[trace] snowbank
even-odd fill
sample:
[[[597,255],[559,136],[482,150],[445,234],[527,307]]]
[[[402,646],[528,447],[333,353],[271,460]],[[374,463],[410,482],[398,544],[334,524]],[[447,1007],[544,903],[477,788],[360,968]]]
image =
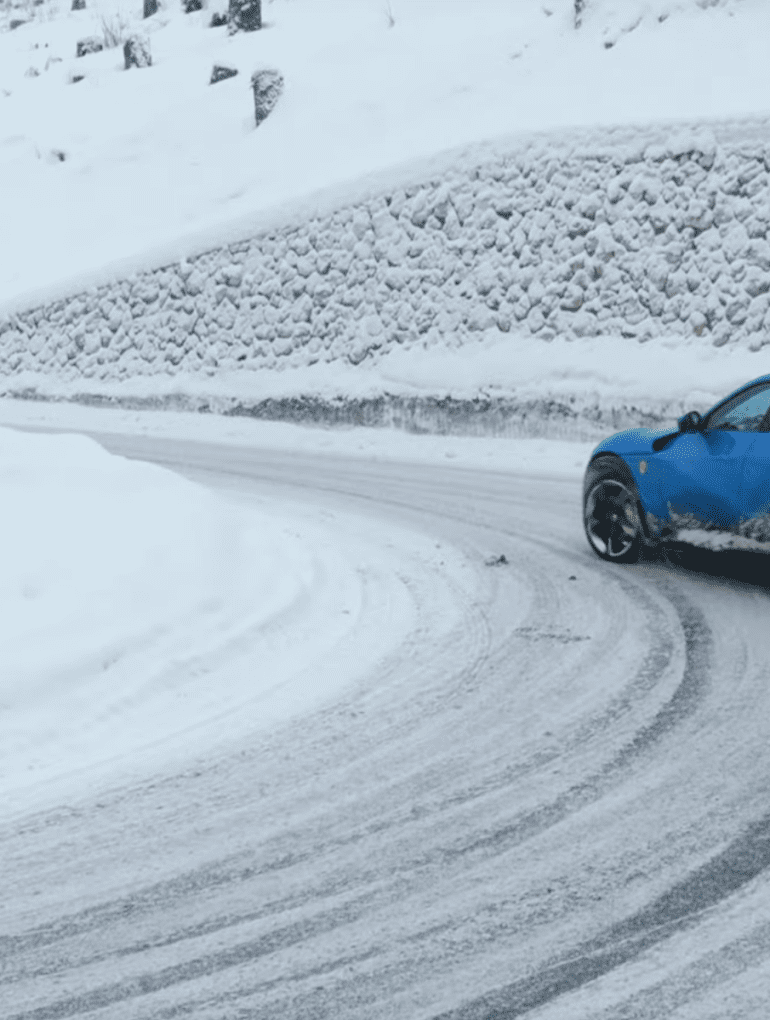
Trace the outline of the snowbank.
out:
[[[311,582],[310,560],[301,543],[264,515],[233,510],[203,489],[159,467],[111,456],[89,438],[68,435],[39,436],[0,429],[0,476],[4,496],[0,508],[0,618],[0,786],[5,790],[71,764],[116,753],[124,738],[124,719],[140,706],[153,706],[137,730],[148,742],[157,727],[174,728],[185,715],[186,698],[208,656],[219,654],[246,629],[262,625],[292,605]],[[208,696],[223,704],[228,693],[211,691]]]
[[[317,429],[286,423],[212,414],[88,407],[72,403],[0,399],[0,423],[21,428],[82,431],[94,434],[150,437],[261,450],[280,451],[321,456],[361,459],[369,463],[392,461],[403,463],[444,464],[475,470],[486,470],[530,476],[581,480],[595,442],[579,442],[574,435],[565,440],[522,438],[497,438],[462,435],[411,434],[400,431],[375,428]]]

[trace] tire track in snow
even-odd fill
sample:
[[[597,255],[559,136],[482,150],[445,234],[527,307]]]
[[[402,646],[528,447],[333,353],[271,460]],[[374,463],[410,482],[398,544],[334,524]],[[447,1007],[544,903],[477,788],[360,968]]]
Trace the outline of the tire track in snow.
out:
[[[481,745],[473,772],[451,771],[453,748],[439,745],[452,732],[440,694],[450,692],[464,711],[457,718],[460,739],[479,736],[492,723],[505,730],[487,705],[506,689],[503,674],[516,643],[527,645],[513,632],[491,652],[482,612],[471,629],[474,657],[441,673],[441,667],[452,660],[453,649],[436,650],[437,682],[410,660],[414,681],[395,691],[408,698],[397,708],[373,694],[362,724],[344,730],[318,718],[328,729],[304,735],[307,764],[323,775],[337,759],[348,755],[377,802],[368,810],[343,788],[350,771],[328,782],[329,807],[261,833],[255,826],[253,848],[177,874],[171,880],[142,885],[129,894],[30,928],[0,945],[8,991],[19,980],[56,975],[43,1000],[3,1020],[51,1020],[102,1011],[105,1018],[114,1016],[223,1018],[369,1016],[369,1003],[382,998],[391,1015],[414,1015],[395,1006],[392,989],[407,980],[420,987],[432,957],[464,922],[462,896],[449,920],[436,909],[419,918],[422,890],[441,880],[471,889],[483,861],[506,866],[512,848],[562,827],[648,764],[704,703],[712,678],[712,638],[704,615],[666,575],[652,581],[676,609],[681,634],[655,629],[656,642],[633,677],[583,719],[557,753],[566,757],[628,716],[631,708],[644,709],[684,640],[684,668],[674,692],[603,763],[599,746],[593,772],[535,809],[493,826],[495,810],[468,813],[496,791],[515,793],[518,782],[551,760],[543,747],[500,770],[504,758]],[[456,1018],[490,1017],[490,1007],[517,1016],[619,966],[659,940],[697,920],[697,875],[707,883],[713,903],[734,890],[719,884],[719,864],[710,871],[698,871],[594,938],[572,941],[572,951],[546,956],[532,979],[512,983],[437,1015]],[[664,621],[645,592],[649,577],[612,572],[646,616],[649,631]],[[392,956],[387,924],[380,918],[387,911],[405,915],[402,944],[414,946],[415,970]],[[746,877],[751,859],[765,861],[760,828],[737,855],[722,857],[722,865]],[[449,500],[412,481],[411,504],[434,502],[433,519],[450,517]],[[477,537],[486,525],[463,508],[454,519],[483,547],[490,539]],[[545,653],[544,669],[553,667],[575,647]],[[520,921],[521,939],[538,926],[532,911]],[[342,984],[324,992],[310,986],[333,977]],[[430,798],[410,799],[410,789],[430,790]],[[323,743],[337,737],[339,748],[321,753]],[[135,973],[104,981],[109,974],[133,968]],[[68,995],[63,982],[83,985]],[[395,494],[389,486],[381,502],[391,502]],[[394,769],[392,784],[378,775]],[[358,970],[356,978],[341,979],[348,969]],[[269,930],[252,935],[258,921]],[[178,788],[169,780],[167,800]],[[279,789],[290,790],[290,775]],[[211,824],[226,824],[226,813]]]
[[[703,913],[753,880],[770,866],[770,813],[748,829],[727,848],[645,908],[609,930],[598,938],[588,941],[560,960],[553,961],[533,976],[457,1009],[437,1014],[435,1020],[514,1020],[562,995],[575,990],[632,960],[662,941],[698,923]]]
[[[682,680],[667,703],[657,713],[652,722],[636,735],[599,774],[572,788],[555,801],[465,846],[441,847],[423,858],[405,860],[401,866],[406,874],[429,865],[434,867],[469,854],[495,857],[537,835],[603,795],[641,755],[695,709],[707,679],[709,632],[701,613],[672,591],[669,596],[676,601],[686,645],[686,663]],[[16,1014],[8,1020],[53,1020],[91,1012],[250,963],[363,918],[378,905],[376,894],[368,893],[348,901],[343,908],[321,912],[294,925],[279,926],[262,938],[241,942],[217,953],[188,960],[181,964],[91,990],[88,994],[59,1001],[31,1011]],[[147,890],[139,896],[69,919],[47,931],[38,931],[18,939],[0,939],[0,950],[7,959],[14,950],[20,951],[100,929],[146,911],[155,912],[161,903],[200,894],[205,890],[235,882],[251,881],[270,871],[292,869],[307,863],[312,856],[330,852],[344,844],[334,841],[326,846],[315,845],[306,852],[265,862],[261,868],[212,869]],[[291,905],[277,902],[271,910],[242,913],[177,932],[165,938],[124,947],[118,955],[131,955],[243,926],[247,922],[287,912]],[[648,693],[669,663],[673,651],[671,638],[661,629],[659,646],[653,649],[619,699],[625,706],[635,689]],[[621,708],[613,704],[600,720],[582,726],[572,743],[587,739],[587,729],[596,730],[618,715]],[[658,624],[662,618],[652,602],[636,591],[632,592]],[[488,635],[477,650],[473,674],[480,670],[487,655]],[[332,895],[332,888],[308,890],[307,900],[319,901]],[[109,958],[110,953],[94,954],[78,961],[82,967]],[[52,972],[46,968],[17,975],[27,980]],[[403,824],[403,819],[392,819],[377,827],[380,832]],[[360,840],[367,832],[349,835],[348,839]],[[487,786],[475,796],[487,795]],[[462,805],[468,797],[453,801]]]
[[[684,596],[670,589],[669,596],[677,611],[685,640],[686,662],[682,679],[671,698],[660,708],[651,722],[640,730],[598,773],[571,787],[556,799],[532,812],[514,819],[504,827],[477,838],[467,844],[440,851],[446,859],[462,855],[490,852],[499,854],[536,836],[605,795],[611,787],[624,779],[636,760],[648,752],[676,726],[695,711],[707,691],[709,680],[710,631],[702,613],[687,602]],[[667,641],[662,647],[653,650],[638,673],[633,686],[648,687],[650,675],[659,676],[670,658],[671,646]],[[617,709],[613,706],[600,718],[602,722],[615,717]],[[591,725],[582,729],[575,743],[586,737],[586,729],[595,730],[596,724],[592,721]]]

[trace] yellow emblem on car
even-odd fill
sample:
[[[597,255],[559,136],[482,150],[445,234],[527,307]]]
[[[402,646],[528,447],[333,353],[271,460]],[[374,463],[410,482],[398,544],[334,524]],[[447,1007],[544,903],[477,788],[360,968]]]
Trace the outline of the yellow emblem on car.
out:
[[[647,463],[645,460],[641,460],[639,464],[639,470],[641,474],[645,473],[647,469]]]

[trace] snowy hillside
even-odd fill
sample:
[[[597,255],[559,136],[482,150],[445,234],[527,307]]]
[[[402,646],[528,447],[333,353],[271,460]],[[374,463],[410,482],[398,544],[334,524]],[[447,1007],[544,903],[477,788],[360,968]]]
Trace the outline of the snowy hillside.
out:
[[[3,0],[6,31],[0,31],[0,188],[7,199],[0,214],[0,301],[128,255],[137,255],[183,235],[195,234],[404,161],[422,158],[447,148],[526,130],[682,118],[726,118],[770,110],[764,39],[770,35],[770,8],[760,0],[729,0],[716,4],[687,0],[587,0],[578,31],[573,0],[265,0],[265,30],[229,36],[226,27],[209,27],[218,2],[207,0],[201,11],[185,14],[177,0],[164,0],[157,15],[142,21],[140,0],[87,0],[86,10],[70,11],[68,0]],[[286,79],[286,91],[272,116],[256,130],[248,77],[259,67],[277,67]],[[120,46],[76,58],[77,41],[90,38],[117,40],[138,31],[149,37],[153,67],[125,72]],[[215,63],[239,70],[237,76],[209,85]]]

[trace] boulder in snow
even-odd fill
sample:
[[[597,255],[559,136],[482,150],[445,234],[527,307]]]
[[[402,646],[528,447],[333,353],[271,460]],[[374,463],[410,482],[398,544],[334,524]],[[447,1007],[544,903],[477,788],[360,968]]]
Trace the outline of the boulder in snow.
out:
[[[228,24],[228,16],[226,12],[214,12],[209,23],[209,27],[222,27]]]
[[[152,62],[149,40],[141,36],[135,35],[130,37],[125,41],[123,49],[125,69],[127,70],[132,67],[143,68],[151,66]]]
[[[71,9],[74,11],[79,10],[84,10],[86,7],[86,0],[72,0]]]
[[[261,0],[229,0],[229,32],[233,34],[239,31],[254,31],[262,28],[261,7]]]
[[[210,81],[210,84],[214,84],[232,77],[237,76],[238,72],[236,69],[220,65],[215,65],[212,70]]]
[[[103,40],[95,36],[92,36],[78,41],[76,45],[76,57],[80,58],[89,54],[99,52],[104,49],[104,45]]]
[[[158,0],[144,0],[143,7],[143,15],[145,19],[152,16],[158,12]]]
[[[264,69],[254,73],[251,78],[251,84],[254,96],[256,125],[261,124],[273,110],[279,99],[284,87],[284,79],[279,71],[272,69]]]

